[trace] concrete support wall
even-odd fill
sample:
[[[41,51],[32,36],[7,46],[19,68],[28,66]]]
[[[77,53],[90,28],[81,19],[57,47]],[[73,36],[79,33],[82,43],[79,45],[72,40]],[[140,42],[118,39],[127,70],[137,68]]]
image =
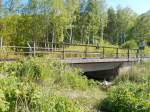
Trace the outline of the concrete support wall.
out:
[[[119,67],[124,63],[118,62],[111,62],[107,63],[89,63],[75,64],[70,65],[73,67],[79,68],[84,72],[89,72],[98,71],[102,71],[114,69]]]

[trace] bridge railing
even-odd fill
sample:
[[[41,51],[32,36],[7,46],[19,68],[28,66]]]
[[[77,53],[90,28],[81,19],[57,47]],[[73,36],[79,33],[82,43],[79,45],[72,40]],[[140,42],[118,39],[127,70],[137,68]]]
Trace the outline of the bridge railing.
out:
[[[139,56],[139,50],[137,49],[126,49],[114,47],[110,47],[94,45],[75,44],[61,43],[48,43],[41,45],[43,44],[32,43],[31,46],[25,47],[27,46],[1,46],[0,49],[0,59],[10,58],[10,59],[27,56],[48,56],[51,58],[65,59],[66,58],[85,58],[83,59],[90,58],[98,58],[102,59],[107,58],[138,58]]]

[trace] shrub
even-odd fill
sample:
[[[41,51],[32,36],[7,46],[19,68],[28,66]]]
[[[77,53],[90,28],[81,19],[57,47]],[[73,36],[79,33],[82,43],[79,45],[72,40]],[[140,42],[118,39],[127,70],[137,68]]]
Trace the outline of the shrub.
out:
[[[0,88],[0,112],[3,112],[8,110],[8,105],[10,104],[6,101],[4,93]]]
[[[2,99],[7,102],[3,104],[5,110],[5,105],[7,108],[7,112],[16,111],[20,111],[20,112],[24,111],[33,112],[82,112],[81,105],[78,105],[78,101],[74,100],[69,100],[73,98],[70,95],[68,99],[67,93],[65,96],[66,90],[69,91],[69,90],[77,92],[82,92],[76,97],[82,96],[82,93],[85,92],[93,90],[94,91],[95,87],[98,91],[98,82],[92,81],[94,80],[89,81],[86,77],[82,75],[82,72],[78,69],[71,68],[69,65],[62,63],[58,61],[52,61],[45,58],[46,59],[40,58],[29,58],[31,59],[20,60],[22,61],[8,63],[6,62],[0,64],[0,89],[3,91],[4,95],[4,100],[2,97]],[[90,94],[89,99],[92,98],[95,102],[96,98],[95,100],[89,92],[87,96]],[[55,94],[59,96],[52,95],[50,97],[49,94]],[[58,94],[61,90],[63,94]],[[87,98],[83,98],[87,103]],[[87,110],[88,106],[86,108],[83,106],[84,109]],[[68,93],[69,95],[73,93]],[[62,95],[65,97],[60,97]],[[1,104],[0,107],[1,109]]]
[[[58,61],[52,61],[45,59],[43,62],[43,58],[32,58],[30,59],[17,62],[9,63],[4,63],[3,67],[3,74],[9,74],[11,77],[11,75],[16,76],[23,80],[33,80],[37,81],[39,80],[43,82],[49,82],[49,84],[61,85],[61,87],[66,87],[76,89],[84,90],[88,88],[89,87],[94,87],[91,85],[98,85],[95,83],[96,84],[89,83],[88,79],[84,76],[82,74],[80,70],[79,69],[75,69],[70,67],[66,64],[62,63]]]
[[[138,48],[138,46],[135,40],[131,40],[126,42],[122,45],[122,48],[127,48],[131,49],[132,48]]]
[[[42,107],[41,105],[41,111],[39,112],[43,111],[44,112],[84,112],[82,110],[76,107],[76,103],[75,105],[71,100],[69,100],[66,98],[53,95],[50,96],[45,100],[42,102],[41,101],[42,105],[41,103]]]
[[[147,86],[145,85],[140,85],[142,84],[138,85],[137,83],[133,83],[127,82],[125,83],[123,83],[118,86],[114,87],[109,91],[108,96],[103,102],[101,106],[101,109],[106,110],[110,112],[150,112],[150,102],[148,100]]]
[[[26,77],[34,79],[38,80],[36,79],[39,79],[41,76],[41,72],[40,63],[37,62],[37,60],[34,60],[32,57],[31,59],[27,60],[29,61],[23,60],[17,62],[9,63],[10,62],[6,63],[8,62],[4,63],[4,64],[2,68],[3,73],[6,73],[10,75],[14,75],[18,77]]]
[[[3,92],[4,96],[4,98],[9,105],[7,105],[7,112],[24,111],[33,111],[38,108],[39,104],[38,105],[39,93],[33,83],[27,82],[21,82],[15,77],[4,77],[0,79],[0,88]],[[3,112],[5,112],[4,108],[2,111]]]
[[[81,112],[83,111],[79,108],[77,108],[76,104],[70,100],[66,98],[53,95],[46,97],[48,96],[42,96],[45,94],[37,88],[35,87],[39,85],[37,85],[31,82],[20,81],[17,77],[12,76],[8,76],[6,77],[1,77],[0,80],[0,112],[27,112],[25,111],[32,112]],[[50,92],[49,94],[51,94]]]

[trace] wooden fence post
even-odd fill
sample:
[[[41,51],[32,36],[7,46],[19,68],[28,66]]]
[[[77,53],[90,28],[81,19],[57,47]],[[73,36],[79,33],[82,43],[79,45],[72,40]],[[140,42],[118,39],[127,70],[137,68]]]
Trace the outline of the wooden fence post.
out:
[[[84,54],[86,56],[84,57],[86,60],[87,56],[87,48],[88,46],[86,44],[85,48],[86,46]]]
[[[34,55],[35,58],[36,54],[36,45],[34,41],[34,49],[33,47],[34,51],[33,49]]]

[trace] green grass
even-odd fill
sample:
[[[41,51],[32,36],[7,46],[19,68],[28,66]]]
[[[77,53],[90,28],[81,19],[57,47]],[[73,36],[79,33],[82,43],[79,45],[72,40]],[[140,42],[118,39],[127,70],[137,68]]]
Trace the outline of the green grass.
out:
[[[110,112],[150,112],[150,89],[149,91],[150,85],[149,86],[150,80],[150,72],[149,67],[150,69],[150,63],[146,62],[148,63],[142,63],[134,65],[132,67],[129,71],[125,72],[123,72],[114,80],[113,85],[108,89],[107,96],[100,104],[100,109],[103,110]]]
[[[146,47],[144,51],[145,56],[150,56],[150,47]]]
[[[71,68],[66,64],[61,63],[58,61],[52,61],[48,59],[44,58],[31,58],[29,59],[23,59],[17,62],[9,63],[10,62],[5,62],[0,64],[0,102],[3,102],[0,104],[0,108],[2,112],[10,112],[14,111],[18,112],[22,112],[26,111],[31,112],[83,112],[96,112],[98,107],[99,101],[101,101],[105,96],[106,98],[105,92],[102,91],[99,86],[99,82],[93,81],[94,80],[89,80],[84,76],[82,74],[79,69],[75,69]]]
[[[116,83],[127,81],[136,82],[142,82],[146,80],[147,80],[147,78],[150,74],[150,68],[149,70],[150,66],[150,63],[148,62],[144,63],[146,62],[142,63],[136,64],[131,65],[131,69],[129,69],[129,70],[125,72],[121,72],[121,74],[119,74],[119,76],[113,81]]]

